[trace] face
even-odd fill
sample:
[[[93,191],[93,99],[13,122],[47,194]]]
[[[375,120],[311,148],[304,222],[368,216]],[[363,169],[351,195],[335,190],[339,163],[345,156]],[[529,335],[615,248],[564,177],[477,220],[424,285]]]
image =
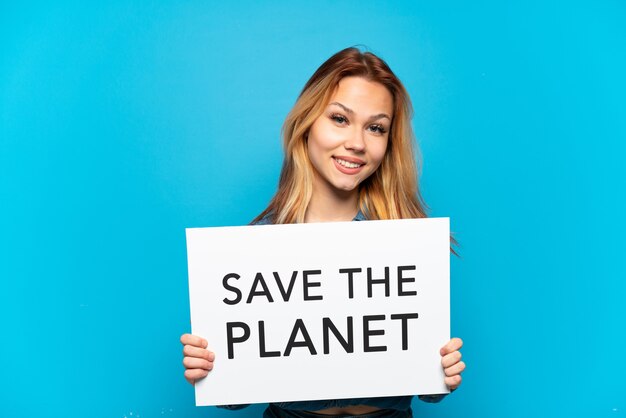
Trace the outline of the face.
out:
[[[309,157],[315,172],[314,188],[319,191],[327,189],[333,192],[356,192],[358,186],[378,169],[385,154],[393,115],[393,97],[386,87],[379,83],[370,81],[360,77],[347,77],[342,79],[322,115],[316,119],[309,131],[307,145]]]

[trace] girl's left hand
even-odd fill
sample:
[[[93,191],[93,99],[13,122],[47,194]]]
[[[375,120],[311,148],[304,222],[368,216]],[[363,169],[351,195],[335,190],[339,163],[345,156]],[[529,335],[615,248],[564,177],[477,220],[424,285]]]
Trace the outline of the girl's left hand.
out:
[[[462,380],[461,375],[465,368],[465,363],[461,359],[461,352],[459,351],[463,344],[462,340],[459,338],[452,338],[445,346],[440,349],[440,354],[442,357],[442,364],[446,376],[444,381],[451,391],[455,390],[460,385]]]

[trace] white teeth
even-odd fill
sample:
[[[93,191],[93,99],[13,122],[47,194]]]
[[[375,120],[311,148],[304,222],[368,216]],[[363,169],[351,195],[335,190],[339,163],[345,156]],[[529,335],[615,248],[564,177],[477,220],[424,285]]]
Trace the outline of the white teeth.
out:
[[[350,162],[337,158],[334,159],[341,165],[348,168],[357,168],[361,166],[361,164]]]

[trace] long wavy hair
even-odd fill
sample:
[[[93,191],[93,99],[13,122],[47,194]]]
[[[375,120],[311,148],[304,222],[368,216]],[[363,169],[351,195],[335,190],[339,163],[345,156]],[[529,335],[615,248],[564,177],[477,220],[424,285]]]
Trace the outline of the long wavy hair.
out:
[[[393,114],[386,153],[378,169],[359,185],[359,208],[367,219],[397,219],[426,217],[426,207],[418,188],[416,159],[418,158],[414,135],[411,125],[412,106],[408,93],[400,81],[383,60],[370,52],[362,52],[354,46],[338,52],[321,65],[307,82],[283,125],[282,136],[285,155],[277,191],[267,207],[252,223],[257,222],[269,214],[274,224],[303,223],[308,205],[312,196],[314,169],[309,159],[307,148],[308,133],[315,120],[322,115],[341,79],[354,75],[384,85],[393,96]]]

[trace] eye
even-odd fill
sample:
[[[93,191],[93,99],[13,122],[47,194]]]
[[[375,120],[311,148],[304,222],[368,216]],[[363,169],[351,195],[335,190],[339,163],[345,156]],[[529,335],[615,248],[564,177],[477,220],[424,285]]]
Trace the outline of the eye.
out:
[[[368,128],[370,131],[375,133],[382,134],[386,133],[387,131],[383,126],[378,124],[373,124],[375,125],[370,125]]]
[[[330,117],[332,120],[339,124],[343,124],[348,122],[348,120],[343,116],[339,114],[332,114]]]

